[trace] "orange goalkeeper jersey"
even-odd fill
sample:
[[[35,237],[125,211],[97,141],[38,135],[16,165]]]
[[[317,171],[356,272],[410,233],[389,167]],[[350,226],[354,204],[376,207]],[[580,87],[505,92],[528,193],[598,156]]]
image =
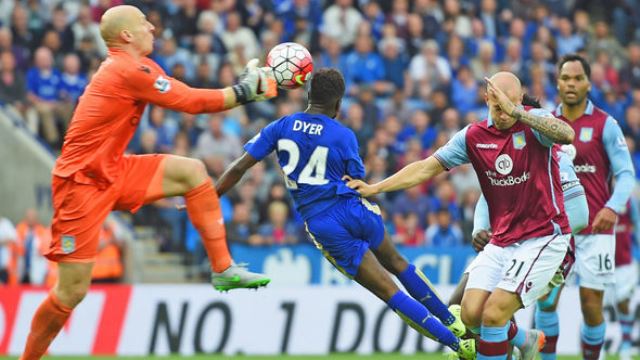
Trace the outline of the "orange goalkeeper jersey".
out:
[[[65,136],[61,154],[57,160],[52,174],[64,178],[72,178],[75,182],[105,186],[114,182],[120,171],[121,160],[127,146],[134,134],[146,105],[150,103],[173,110],[191,113],[215,112],[224,110],[224,98],[222,90],[196,89],[168,76],[156,63],[146,57],[138,60],[122,50],[110,48],[108,57],[101,65],[80,99]]]

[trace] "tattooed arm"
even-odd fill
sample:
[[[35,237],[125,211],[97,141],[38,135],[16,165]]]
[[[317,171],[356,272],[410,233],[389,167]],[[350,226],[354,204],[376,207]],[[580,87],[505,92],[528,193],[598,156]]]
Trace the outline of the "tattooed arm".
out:
[[[569,124],[548,114],[540,115],[533,112],[529,112],[519,108],[516,108],[511,114],[515,119],[524,123],[542,134],[555,143],[564,144],[571,144],[573,141],[575,136],[575,132]]]
[[[559,119],[555,118],[552,114],[547,111],[533,111],[538,109],[527,111],[522,109],[512,102],[510,98],[488,78],[486,78],[488,96],[496,101],[504,113],[526,124],[540,133],[554,143],[565,144],[571,144],[575,138],[575,133],[571,126]]]

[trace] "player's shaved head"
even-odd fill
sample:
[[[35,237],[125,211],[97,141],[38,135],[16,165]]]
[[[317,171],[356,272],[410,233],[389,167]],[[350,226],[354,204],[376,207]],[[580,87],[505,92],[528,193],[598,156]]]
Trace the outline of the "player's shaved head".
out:
[[[103,15],[100,22],[100,29],[101,35],[107,45],[110,46],[118,42],[120,36],[120,32],[124,30],[130,30],[131,26],[143,16],[143,13],[136,7],[128,5],[120,5],[108,9]]]
[[[510,72],[499,72],[494,74],[490,79],[494,85],[505,93],[513,103],[520,104],[522,100],[522,88],[521,83],[517,76]]]

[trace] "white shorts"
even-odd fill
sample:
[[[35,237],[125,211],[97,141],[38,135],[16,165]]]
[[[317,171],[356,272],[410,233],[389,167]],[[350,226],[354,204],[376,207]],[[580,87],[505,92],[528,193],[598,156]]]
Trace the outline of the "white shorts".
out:
[[[612,234],[593,234],[589,235],[575,235],[575,240],[576,250],[575,252],[576,258],[572,273],[576,276],[577,284],[581,287],[599,290],[605,290],[607,284],[613,284],[615,281],[614,273],[615,269],[615,236]]]
[[[610,284],[606,287],[605,294],[605,304],[614,306],[618,303],[629,299],[632,297],[634,290],[638,283],[638,266],[634,261],[633,263],[616,267],[615,272],[615,284]]]
[[[466,289],[479,289],[491,292],[496,288],[518,294],[524,307],[534,304],[538,298],[546,294],[549,290],[549,283],[562,263],[569,247],[570,235],[554,235],[530,239],[503,248],[489,243],[478,255],[465,271],[469,276]]]

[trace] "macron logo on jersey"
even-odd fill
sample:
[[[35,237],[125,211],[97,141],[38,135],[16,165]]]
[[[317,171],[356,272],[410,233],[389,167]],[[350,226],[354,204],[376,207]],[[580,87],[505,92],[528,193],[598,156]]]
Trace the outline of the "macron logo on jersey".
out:
[[[171,85],[168,79],[167,79],[160,75],[155,81],[153,86],[156,89],[161,93],[166,93],[171,90]]]
[[[486,144],[479,143],[475,145],[477,146],[476,147],[480,149],[497,149],[498,147],[498,145],[494,143]]]

